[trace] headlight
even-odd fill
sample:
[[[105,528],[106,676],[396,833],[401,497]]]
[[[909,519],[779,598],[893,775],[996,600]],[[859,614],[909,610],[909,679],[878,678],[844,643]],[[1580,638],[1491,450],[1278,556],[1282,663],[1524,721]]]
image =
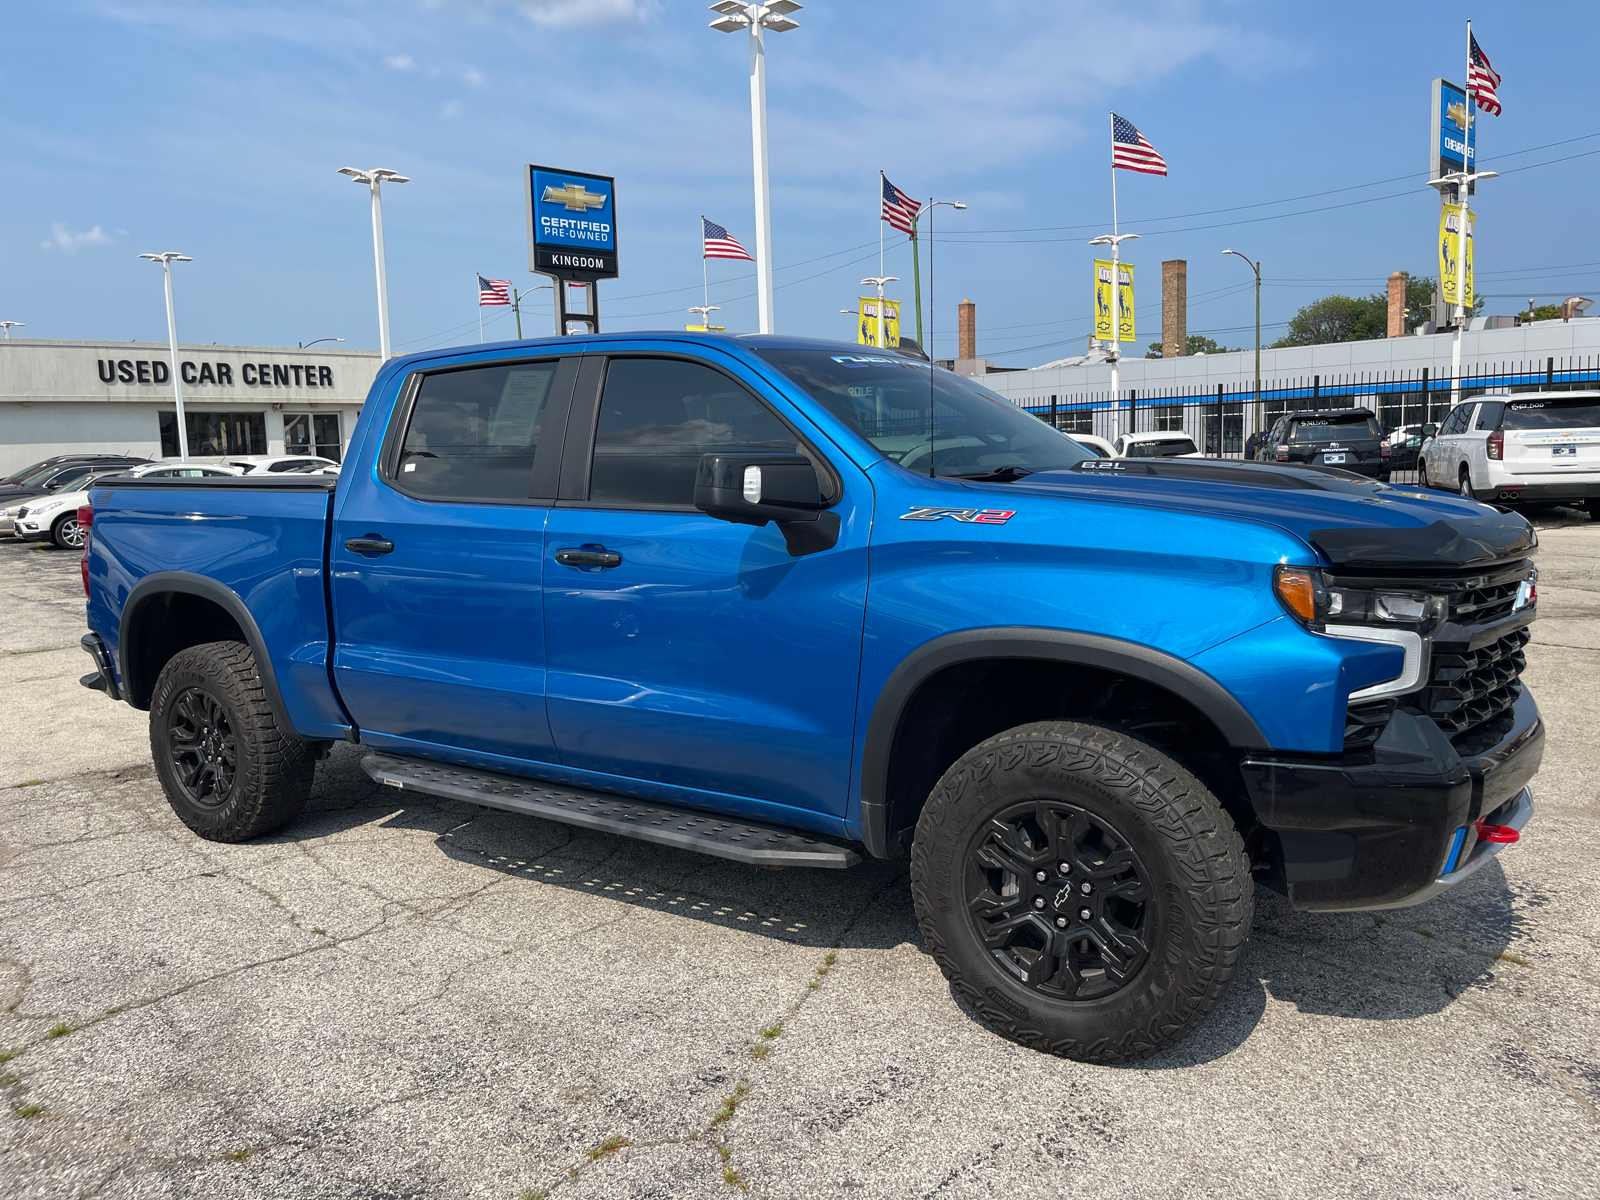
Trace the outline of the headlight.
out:
[[[30,507],[29,512],[29,516],[37,516],[52,512],[63,507],[64,501],[53,501],[34,507]]]
[[[1405,629],[1427,636],[1443,624],[1448,614],[1444,596],[1408,591],[1328,586],[1321,571],[1314,568],[1278,566],[1274,576],[1274,590],[1286,610],[1307,627],[1320,632],[1326,623]]]
[[[15,519],[19,508],[24,507],[20,504],[6,508],[0,509],[0,519]]]

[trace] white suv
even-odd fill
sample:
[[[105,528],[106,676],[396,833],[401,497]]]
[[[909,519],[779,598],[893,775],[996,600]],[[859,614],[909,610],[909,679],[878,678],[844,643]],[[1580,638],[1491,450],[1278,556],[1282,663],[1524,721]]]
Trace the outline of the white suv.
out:
[[[1600,519],[1600,392],[1520,393],[1502,397],[1481,397],[1459,403],[1422,448],[1420,467],[1422,485],[1457,490],[1467,496],[1484,501],[1586,504],[1592,519]]]
[[[1114,456],[1125,458],[1203,457],[1190,436],[1180,431],[1127,433],[1117,437],[1113,445]]]

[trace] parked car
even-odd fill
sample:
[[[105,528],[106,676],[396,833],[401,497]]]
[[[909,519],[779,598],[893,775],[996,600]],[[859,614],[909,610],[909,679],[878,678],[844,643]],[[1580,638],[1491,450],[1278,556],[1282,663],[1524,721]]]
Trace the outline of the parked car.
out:
[[[316,468],[337,467],[338,463],[331,459],[313,455],[299,454],[280,455],[233,456],[222,459],[223,465],[235,467],[245,474],[305,472]]]
[[[1118,436],[1113,443],[1114,457],[1147,458],[1203,457],[1190,436],[1180,431],[1164,432],[1127,433]]]
[[[1421,469],[1425,486],[1456,490],[1466,496],[1505,503],[1546,502],[1586,506],[1592,519],[1600,519],[1600,391],[1521,393],[1505,397],[1485,397],[1464,401],[1455,407],[1423,447]]]
[[[1116,457],[1116,452],[1110,442],[1095,435],[1082,433],[1071,433],[1066,435],[1101,459]]]
[[[36,467],[31,473],[22,476],[14,483],[0,487],[0,535],[14,535],[14,524],[17,510],[35,497],[52,495],[66,489],[74,489],[93,474],[148,463],[148,459],[119,456],[97,455],[95,456],[61,456]]]
[[[1016,1042],[1088,1061],[1122,1062],[1170,1047],[1215,1009],[1238,966],[1259,878],[1301,911],[1400,908],[1442,893],[1493,860],[1528,821],[1545,730],[1520,674],[1536,606],[1532,527],[1519,514],[1315,468],[1189,459],[1101,459],[970,379],[888,351],[791,337],[643,333],[575,336],[414,354],[381,365],[353,436],[350,478],[260,472],[233,479],[126,480],[94,491],[84,570],[93,686],[148,713],[155,770],[176,816],[201,838],[237,843],[295,821],[311,790],[316,760],[335,739],[364,745],[363,770],[383,785],[756,864],[848,868],[863,857],[909,857],[910,888],[926,946],[964,1004]],[[897,440],[937,417],[920,452]]]
[[[106,461],[123,461],[127,456],[93,453],[78,453],[57,455],[31,464],[0,479],[0,488],[10,487],[19,483],[25,478],[52,467],[67,463]]]
[[[1331,466],[1366,476],[1387,480],[1391,470],[1390,454],[1376,416],[1365,407],[1298,411],[1281,416],[1262,440],[1258,458],[1281,463]]]
[[[1432,424],[1412,424],[1398,427],[1384,436],[1382,446],[1389,450],[1389,471],[1408,471],[1416,468],[1420,449],[1425,439],[1433,435],[1435,428]]]
[[[52,541],[63,549],[81,549],[84,543],[84,532],[78,520],[79,508],[90,504],[89,490],[98,487],[114,487],[121,481],[129,479],[222,478],[242,474],[235,468],[215,465],[157,463],[93,475],[75,485],[78,490],[41,497],[21,505],[17,510],[14,519],[14,535],[29,541]]]

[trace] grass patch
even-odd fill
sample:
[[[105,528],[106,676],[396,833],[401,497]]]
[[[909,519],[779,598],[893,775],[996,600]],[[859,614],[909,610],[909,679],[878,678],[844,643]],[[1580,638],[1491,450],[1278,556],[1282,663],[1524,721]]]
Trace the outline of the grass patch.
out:
[[[221,1160],[233,1162],[242,1162],[262,1151],[263,1147],[240,1147],[228,1151],[219,1156]]]
[[[836,952],[829,952],[826,956],[824,961],[826,966],[832,966],[837,962],[838,956]]]
[[[713,1116],[710,1121],[710,1126],[714,1127],[732,1119],[738,1108],[748,1096],[749,1089],[747,1084],[741,1083],[732,1094],[725,1097],[720,1108]]]
[[[69,1023],[61,1022],[52,1026],[47,1030],[45,1035],[47,1039],[55,1039],[66,1035],[73,1031],[73,1027]]]
[[[547,1200],[550,1194],[549,1188],[536,1190],[531,1188],[526,1188],[520,1194],[518,1200]]]
[[[15,1110],[15,1115],[19,1118],[25,1119],[40,1115],[45,1111],[44,1106],[37,1104],[30,1103]]]
[[[5,1050],[0,1050],[0,1063],[9,1061],[18,1056],[18,1051],[9,1049]]]
[[[725,1183],[732,1187],[737,1187],[743,1190],[748,1190],[747,1186],[740,1177],[737,1171],[730,1166],[725,1164],[722,1169],[722,1175]]]
[[[760,1032],[760,1036],[765,1039],[772,1040],[780,1036],[782,1032],[782,1028],[781,1024],[774,1024],[763,1028]]]
[[[33,779],[10,785],[11,789],[19,789],[40,786],[48,781],[41,779]]]
[[[1520,955],[1507,951],[1503,951],[1497,955],[1497,961],[1507,961],[1521,966],[1528,967],[1532,965],[1530,960]]]
[[[750,1058],[757,1060],[761,1060],[768,1056],[771,1050],[770,1045],[764,1043],[753,1046],[750,1051]]]
[[[818,990],[822,985],[820,980],[813,980],[808,985],[808,990]]]
[[[591,1162],[613,1155],[630,1144],[629,1140],[619,1135],[612,1135],[598,1145],[589,1149],[586,1154]]]

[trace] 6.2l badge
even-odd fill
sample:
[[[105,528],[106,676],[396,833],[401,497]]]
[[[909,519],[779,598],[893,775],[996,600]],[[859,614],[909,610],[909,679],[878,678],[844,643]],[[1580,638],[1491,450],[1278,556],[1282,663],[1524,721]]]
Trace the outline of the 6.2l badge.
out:
[[[1015,514],[1015,510],[1005,510],[987,509],[983,510],[914,506],[900,517],[901,520],[935,521],[948,517],[961,523],[1004,524]]]

